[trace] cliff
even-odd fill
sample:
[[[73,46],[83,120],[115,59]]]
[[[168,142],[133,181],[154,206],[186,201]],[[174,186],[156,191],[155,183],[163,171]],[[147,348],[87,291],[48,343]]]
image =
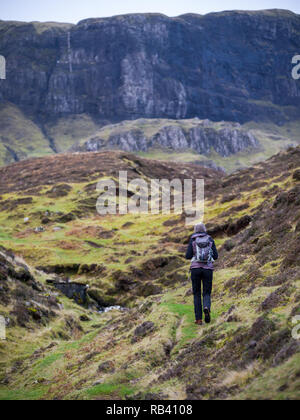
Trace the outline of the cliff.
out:
[[[75,25],[68,24],[8,22],[0,21],[0,52],[7,59],[7,80],[0,80],[0,99],[12,102],[41,119],[64,115],[84,113],[112,121],[145,117],[154,118],[190,118],[194,117],[243,122],[251,120],[269,120],[279,123],[299,116],[300,86],[291,76],[292,58],[298,51],[300,43],[300,16],[281,9],[257,12],[232,12],[214,13],[203,16],[190,14],[172,18],[158,14],[137,14],[85,20]]]
[[[209,14],[204,16],[189,14],[173,18],[158,14],[136,14],[85,20],[75,25],[65,23],[13,22],[0,21],[0,54],[6,58],[7,78],[0,81],[0,163],[4,164],[31,156],[38,156],[67,150],[75,143],[94,134],[105,125],[126,120],[151,119],[207,119],[217,121],[269,123],[277,127],[285,127],[299,120],[300,83],[292,78],[292,57],[299,52],[300,38],[300,16],[285,10],[268,10],[257,12],[245,12],[237,11]],[[203,139],[200,148],[197,133],[187,143],[195,143],[192,149],[200,153],[209,148],[221,150],[221,155],[226,156],[231,152],[226,145],[216,145],[215,139]],[[165,146],[170,144],[167,133],[158,139]],[[246,142],[242,140],[241,144],[233,148],[243,150]],[[143,144],[137,150],[145,150]],[[275,148],[269,156],[279,149]]]

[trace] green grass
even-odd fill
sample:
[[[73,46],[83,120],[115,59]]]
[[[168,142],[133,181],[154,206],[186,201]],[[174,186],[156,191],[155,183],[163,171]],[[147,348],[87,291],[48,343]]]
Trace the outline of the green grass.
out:
[[[90,388],[85,392],[87,396],[93,398],[93,397],[102,396],[113,396],[111,395],[118,396],[122,398],[123,398],[127,395],[132,395],[135,391],[135,389],[131,387],[124,385],[106,383],[104,384],[100,384],[91,388]]]
[[[40,361],[37,362],[35,366],[35,370],[41,371],[48,368],[49,367],[63,357],[63,353],[54,353],[46,357]]]
[[[208,159],[202,155],[200,155],[195,152],[190,150],[183,152],[179,152],[168,150],[153,148],[146,152],[137,152],[136,154],[141,157],[144,158],[157,160],[168,161],[173,161],[181,163],[186,162],[192,163],[196,161],[201,161],[206,162]]]
[[[267,159],[284,149],[289,145],[292,144],[296,145],[297,143],[289,138],[289,136],[276,141],[271,139],[272,133],[266,133],[262,131],[257,129],[258,130],[252,130],[253,133],[259,141],[260,145],[260,149],[251,151],[247,150],[238,153],[227,157],[223,157],[215,152],[211,152],[209,158],[215,162],[219,166],[224,167],[227,173],[231,173],[239,169],[254,165]],[[300,135],[299,140],[300,142]]]
[[[48,155],[53,153],[52,149],[49,147],[49,143],[40,129],[36,124],[23,114],[21,110],[14,105],[6,103],[0,104],[0,124],[1,128],[0,151],[0,165],[4,165],[14,160],[12,156],[6,148],[6,146],[13,150],[17,154],[19,159],[23,159],[29,156],[34,157]]]
[[[50,22],[32,22],[32,23],[38,34],[42,34],[45,31],[49,30],[53,28],[65,29],[66,30],[71,29],[74,25],[70,23]]]
[[[38,385],[33,389],[15,389],[13,390],[0,386],[0,400],[4,401],[13,401],[34,400],[38,400],[43,398],[47,392],[48,388],[49,387]]]
[[[193,305],[172,303],[173,302],[168,302],[161,304],[170,312],[178,316],[183,319],[183,323],[181,331],[182,335],[177,347],[180,348],[184,346],[184,344],[196,337],[197,337],[199,330],[199,326],[194,324],[195,318]]]
[[[129,251],[135,251],[138,244],[140,253],[144,252],[151,246],[157,244],[158,238],[165,233],[164,222],[169,219],[169,215],[149,215],[146,224],[142,215],[125,215],[120,222],[119,216],[111,216],[104,219],[100,217],[92,217],[88,219],[83,219],[63,224],[53,222],[45,227],[45,232],[38,234],[30,232],[24,238],[16,236],[17,234],[41,225],[41,217],[47,210],[53,213],[59,211],[65,214],[76,210],[78,205],[78,191],[83,191],[85,184],[72,184],[72,190],[67,197],[62,197],[54,200],[43,194],[39,196],[33,196],[33,203],[17,207],[11,211],[4,211],[0,213],[0,242],[6,247],[11,249],[18,254],[22,254],[32,265],[79,264],[83,262],[87,264],[97,264],[104,262],[109,273],[119,269],[126,271],[129,265],[125,263]],[[86,228],[97,228],[101,227],[108,232],[116,228],[115,238],[105,239],[97,238],[94,233],[84,232]],[[111,249],[119,251],[118,261],[110,261]],[[120,224],[124,224],[129,221],[134,224],[125,230],[120,229]],[[6,200],[15,199],[15,194],[5,194],[1,199]],[[134,260],[136,265],[143,262],[143,256],[136,256]],[[117,245],[115,241],[127,244],[126,251]],[[97,243],[101,248],[93,248],[86,241]],[[53,233],[53,227],[60,226],[64,229]],[[29,216],[29,222],[25,225],[23,221],[24,216]],[[46,192],[49,188],[43,188],[42,193]],[[85,195],[80,195],[80,200],[84,199]],[[80,280],[84,280],[84,276],[80,276]]]
[[[83,139],[87,139],[88,137],[93,135],[99,130],[99,126],[93,121],[91,117],[86,114],[79,114],[81,115],[70,116],[64,117],[54,122],[48,123],[46,126],[46,130],[49,136],[54,140],[56,147],[59,152],[64,152],[71,148],[75,143]]]

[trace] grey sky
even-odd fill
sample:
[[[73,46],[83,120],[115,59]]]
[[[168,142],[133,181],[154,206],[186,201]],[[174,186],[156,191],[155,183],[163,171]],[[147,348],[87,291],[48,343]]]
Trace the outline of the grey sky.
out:
[[[80,20],[92,17],[103,17],[128,13],[156,12],[165,14],[169,16],[177,16],[184,13],[196,13],[203,14],[217,11],[239,9],[250,10],[254,10],[275,8],[288,9],[300,14],[300,0],[212,0],[208,1],[194,0],[86,0],[0,0],[0,20],[42,21],[48,21],[69,22],[76,23]]]

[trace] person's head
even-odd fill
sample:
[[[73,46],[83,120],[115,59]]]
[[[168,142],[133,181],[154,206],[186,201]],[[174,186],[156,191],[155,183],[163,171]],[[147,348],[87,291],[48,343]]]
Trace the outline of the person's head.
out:
[[[194,232],[197,233],[206,233],[207,231],[206,232],[206,227],[204,223],[198,223],[200,224],[196,224],[194,228]]]

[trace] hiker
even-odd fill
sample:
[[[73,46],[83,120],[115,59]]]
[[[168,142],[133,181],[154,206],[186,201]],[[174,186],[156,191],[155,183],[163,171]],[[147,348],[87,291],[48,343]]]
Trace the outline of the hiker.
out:
[[[191,275],[194,298],[195,315],[196,319],[195,323],[202,326],[203,310],[204,307],[205,321],[206,323],[210,323],[211,319],[210,315],[211,307],[211,298],[213,275],[213,262],[218,259],[218,254],[214,240],[208,235],[204,223],[195,224],[194,233],[191,237],[186,254],[186,259],[192,260],[190,269],[191,271]],[[203,305],[202,307],[201,286],[201,281],[203,284]]]

